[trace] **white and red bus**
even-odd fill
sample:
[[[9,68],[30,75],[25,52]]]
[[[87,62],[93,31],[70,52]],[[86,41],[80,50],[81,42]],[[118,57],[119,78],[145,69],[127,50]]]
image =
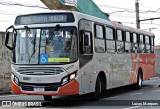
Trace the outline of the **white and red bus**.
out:
[[[156,60],[154,50],[154,34],[144,31],[126,26],[110,21],[105,20],[84,14],[78,12],[66,11],[58,11],[59,12],[29,14],[17,16],[14,25],[10,27],[6,30],[6,39],[5,46],[13,51],[11,70],[12,68],[12,92],[16,94],[43,95],[45,100],[51,100],[52,96],[65,95],[72,95],[76,94],[80,95],[90,93],[94,93],[94,98],[99,98],[102,92],[109,89],[131,84],[135,84],[137,88],[141,88],[143,79],[144,81],[154,76],[156,72],[155,67],[155,62]],[[9,29],[13,29],[12,45],[9,45]]]

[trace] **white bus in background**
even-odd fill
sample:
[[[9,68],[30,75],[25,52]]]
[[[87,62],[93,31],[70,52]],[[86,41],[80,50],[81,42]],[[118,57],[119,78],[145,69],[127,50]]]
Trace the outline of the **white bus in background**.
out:
[[[89,93],[93,93],[94,99],[99,99],[102,92],[109,89],[131,84],[135,84],[137,88],[141,88],[143,79],[144,81],[155,75],[155,65],[154,42],[154,34],[122,25],[120,24],[105,20],[91,16],[77,12],[67,11],[57,11],[59,12],[47,13],[40,13],[23,15],[17,16],[14,25],[10,27],[6,30],[6,40],[5,45],[13,52],[11,69],[12,67],[12,92],[16,94],[43,95],[45,100],[51,100],[52,96],[65,95],[72,95],[76,94],[80,95]],[[12,46],[9,45],[9,30],[13,28]]]

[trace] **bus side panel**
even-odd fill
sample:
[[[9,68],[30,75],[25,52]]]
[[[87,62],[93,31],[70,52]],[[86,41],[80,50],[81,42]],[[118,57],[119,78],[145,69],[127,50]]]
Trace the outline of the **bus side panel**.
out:
[[[130,55],[131,54],[125,54],[123,59],[122,59],[124,62],[124,73],[125,71],[123,81],[123,85],[127,85],[130,84],[130,74],[131,76],[133,69],[132,71],[132,66],[133,62],[132,64],[132,59]],[[121,76],[122,76],[122,75],[121,74]]]
[[[146,68],[145,66],[146,70],[144,73],[144,77],[146,77],[142,79],[146,80],[149,79],[154,76],[155,76],[156,72],[156,68],[155,70],[156,67],[155,62],[156,58],[155,60],[155,54],[146,54]]]
[[[147,73],[146,73],[148,71],[148,68],[146,63],[147,55],[146,54],[141,54],[139,55],[139,60],[138,61],[140,62],[138,63],[138,68],[141,68],[142,69],[142,73],[143,73],[143,80],[146,80],[148,77],[147,77]],[[137,71],[137,74],[138,74],[138,71]],[[137,69],[138,70],[138,69]]]
[[[147,80],[154,76],[156,74],[155,63],[156,58],[155,60],[155,54],[131,54],[132,62],[132,71],[130,77],[130,84],[133,84],[137,82],[137,80],[138,70],[141,69],[143,74],[143,80]]]
[[[138,69],[137,71],[138,67],[138,62],[139,54],[131,54],[132,62],[132,68],[130,78],[130,84],[133,84],[137,82],[137,73]]]
[[[106,68],[108,75],[106,78],[108,79],[106,79],[107,81],[107,87],[106,85],[107,89],[115,88],[117,85],[117,70],[118,70],[115,66],[118,62],[117,58],[117,54],[107,53],[106,61],[106,65],[108,67]]]

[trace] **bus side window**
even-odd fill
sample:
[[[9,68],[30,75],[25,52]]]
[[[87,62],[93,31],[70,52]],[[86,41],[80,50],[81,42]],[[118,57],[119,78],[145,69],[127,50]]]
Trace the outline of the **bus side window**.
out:
[[[80,50],[82,54],[91,54],[92,52],[92,41],[91,32],[85,32],[87,31],[83,32],[85,31],[82,32],[81,30],[81,35],[82,33],[80,40],[81,49]]]
[[[107,52],[111,53],[115,53],[116,49],[115,44],[115,40],[114,29],[109,27],[106,27],[106,44]]]
[[[149,44],[150,40],[149,42],[150,37],[149,36],[145,36],[145,53],[150,54],[150,50],[151,46],[150,48],[150,42]]]
[[[132,51],[134,53],[138,53],[139,51],[138,47],[137,34],[135,33],[133,33],[133,39],[132,48],[133,46]]]
[[[99,53],[104,53],[106,50],[105,46],[104,33],[104,27],[101,25],[97,25],[96,23],[95,28],[95,51]]]
[[[144,36],[142,35],[140,35],[139,40],[139,52],[141,53],[145,53],[145,49],[144,40]]]
[[[151,37],[150,39],[151,51],[152,55],[154,52],[154,37]]]
[[[132,48],[131,43],[131,33],[130,32],[126,32],[125,37],[125,52],[127,53],[131,53]]]
[[[123,43],[124,39],[124,35],[122,30],[117,30],[117,41],[116,39],[117,51],[119,53],[123,53],[124,51],[124,41]]]

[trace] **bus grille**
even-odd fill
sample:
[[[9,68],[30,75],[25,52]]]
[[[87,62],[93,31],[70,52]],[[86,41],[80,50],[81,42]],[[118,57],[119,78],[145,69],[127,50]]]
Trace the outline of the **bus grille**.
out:
[[[37,84],[32,85],[26,84],[20,84],[22,90],[25,91],[34,91],[34,87],[43,87],[44,89],[44,91],[57,91],[58,89],[59,86],[60,88],[60,84],[58,85],[59,84],[55,85],[54,84],[50,85],[40,84],[35,85]]]
[[[26,75],[53,75],[62,74],[60,73],[64,72],[62,68],[58,67],[19,67],[17,71],[21,74]]]

